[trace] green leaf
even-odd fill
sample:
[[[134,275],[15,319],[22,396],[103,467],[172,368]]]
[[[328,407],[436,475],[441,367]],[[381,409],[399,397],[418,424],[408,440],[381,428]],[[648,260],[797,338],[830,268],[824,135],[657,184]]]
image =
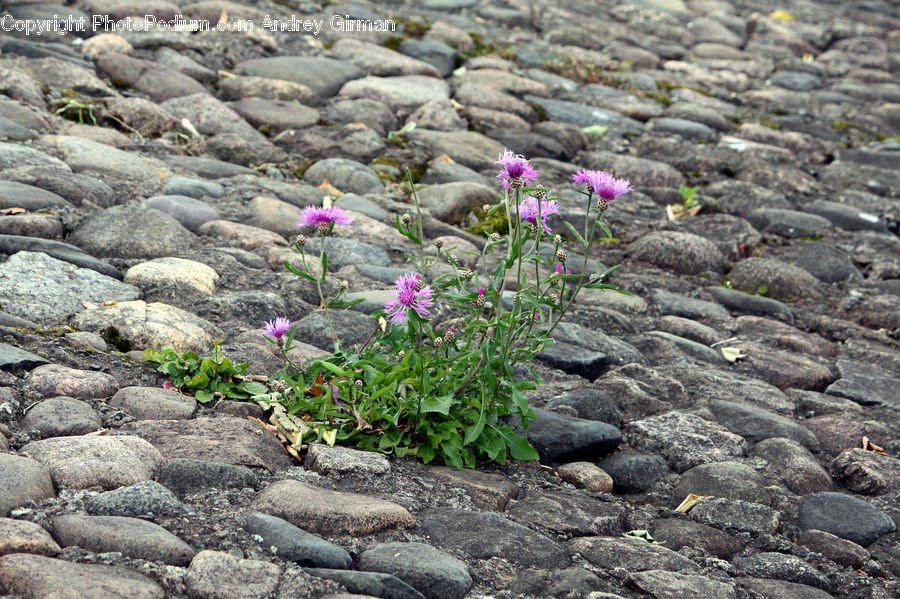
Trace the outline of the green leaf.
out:
[[[600,226],[607,238],[613,238],[612,232],[611,231],[605,222],[601,220],[599,223]]]
[[[528,402],[528,398],[518,389],[514,385],[512,388],[512,398],[514,402],[519,409],[520,414],[523,416],[527,416],[530,411],[531,413]]]
[[[202,360],[200,366],[200,370],[205,373],[209,375],[215,373],[217,369],[217,365],[211,358],[207,357]]]
[[[452,393],[437,397],[428,397],[423,400],[421,404],[421,413],[439,413],[445,415],[449,415],[449,411],[455,402]]]
[[[157,350],[148,348],[143,351],[143,357],[144,361],[161,363],[166,360],[166,355],[164,352]]]
[[[483,409],[479,416],[478,421],[473,425],[465,429],[465,436],[463,440],[463,444],[464,446],[469,444],[476,440],[481,435],[485,425],[485,419]]]
[[[209,382],[209,378],[207,374],[203,372],[199,372],[190,379],[189,385],[194,388],[202,388],[207,386]]]
[[[250,381],[246,381],[237,386],[239,389],[251,395],[256,395],[263,394],[268,392],[268,388],[264,385],[258,382]]]
[[[313,276],[307,272],[302,271],[298,269],[294,266],[288,261],[284,261],[283,264],[286,269],[293,274],[313,281],[315,280]]]
[[[416,447],[416,455],[426,464],[433,460],[436,453],[434,448],[432,448],[430,444],[424,443],[426,444],[421,444]]]
[[[610,126],[602,125],[594,125],[583,128],[583,132],[587,135],[598,138],[603,136],[608,130]]]
[[[496,430],[506,443],[509,448],[511,456],[515,459],[522,460],[538,460],[539,456],[536,450],[530,445],[525,437],[516,433],[509,426],[504,426]]]
[[[586,247],[587,244],[583,237],[578,232],[572,224],[567,221],[563,221],[563,223],[569,230],[582,246]]]
[[[210,390],[202,389],[196,391],[194,396],[197,401],[201,403],[207,403],[213,399],[213,394]]]
[[[439,445],[442,452],[445,464],[455,467],[458,469],[463,469],[464,465],[458,449],[451,441],[444,441]]]
[[[330,362],[322,361],[317,363],[318,364],[334,373],[337,376],[348,376],[347,372],[336,365]]]
[[[327,272],[327,253],[322,251],[321,258],[321,271],[320,280],[324,282]]]

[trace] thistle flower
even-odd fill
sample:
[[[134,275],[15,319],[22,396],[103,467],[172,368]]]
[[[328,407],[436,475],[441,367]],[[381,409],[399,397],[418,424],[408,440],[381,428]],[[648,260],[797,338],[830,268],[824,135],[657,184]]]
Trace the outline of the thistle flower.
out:
[[[501,166],[500,172],[497,176],[502,186],[507,192],[513,189],[517,189],[533,183],[537,178],[538,173],[531,164],[524,156],[516,154],[507,149],[499,155],[498,161],[495,163]]]
[[[265,327],[262,333],[263,335],[267,335],[281,342],[282,337],[289,331],[292,325],[290,319],[279,317],[272,321],[265,322]]]
[[[313,206],[308,206],[301,212],[298,226],[307,226],[317,228],[320,232],[324,232],[332,223],[344,225],[352,224],[353,220],[341,208],[333,206],[328,208]]]
[[[454,327],[450,327],[444,336],[444,339],[446,343],[452,343],[455,337]]]
[[[519,218],[536,226],[537,224],[538,213],[540,210],[540,223],[543,228],[544,233],[550,234],[551,230],[546,223],[546,219],[551,215],[559,212],[559,203],[555,200],[546,200],[538,202],[535,198],[529,197],[522,201],[518,206]]]
[[[575,185],[586,183],[589,189],[598,195],[597,208],[602,211],[607,209],[610,202],[619,196],[632,191],[632,187],[629,180],[623,179],[617,179],[609,173],[605,171],[597,171],[581,170],[571,176]]]
[[[567,259],[568,255],[565,251],[561,249],[557,249],[556,253],[556,257],[558,261],[563,262]]]
[[[301,248],[306,246],[308,241],[306,237],[304,235],[300,234],[294,238],[294,244],[297,246]]]
[[[477,295],[473,303],[478,307],[482,307],[485,303],[485,295],[486,291],[484,287],[480,287],[477,292]]]
[[[403,274],[395,282],[397,288],[391,292],[396,299],[387,301],[385,307],[393,323],[405,323],[408,317],[408,310],[412,309],[422,318],[429,314],[428,310],[434,303],[432,299],[434,292],[429,286],[421,286],[421,276],[411,274]]]

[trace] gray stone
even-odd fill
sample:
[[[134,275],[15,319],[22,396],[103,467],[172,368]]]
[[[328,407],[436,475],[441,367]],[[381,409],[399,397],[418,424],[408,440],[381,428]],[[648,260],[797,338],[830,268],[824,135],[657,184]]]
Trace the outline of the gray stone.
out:
[[[781,524],[781,517],[778,511],[760,503],[750,502],[739,499],[731,499],[715,497],[706,497],[691,509],[690,516],[693,520],[722,529],[730,529],[757,534],[774,534],[778,531]]]
[[[633,259],[643,261],[684,274],[696,274],[706,271],[721,273],[725,272],[725,260],[717,246],[707,239],[692,234],[672,231],[662,231],[648,234],[629,246],[628,251]]]
[[[507,508],[507,512],[518,522],[565,536],[617,535],[625,531],[627,511],[621,504],[609,501],[605,501],[580,493],[562,490],[556,491],[531,492],[526,498],[517,501]]]
[[[667,315],[662,317],[657,323],[657,329],[691,340],[706,346],[710,346],[722,340],[724,336],[714,328],[689,319],[671,315]],[[708,303],[724,311],[722,307],[717,304]]]
[[[721,559],[729,559],[743,549],[743,544],[736,538],[722,531],[707,525],[681,518],[664,518],[656,520],[650,528],[650,532],[653,538],[660,542],[664,542],[667,548],[676,551],[684,547],[701,547],[711,554]]]
[[[167,488],[155,481],[144,481],[133,485],[113,490],[90,497],[85,502],[85,507],[88,512],[95,515],[137,517],[158,517],[162,515],[181,515],[188,510]]]
[[[871,558],[870,553],[864,548],[853,542],[819,530],[805,530],[798,535],[797,542],[815,552],[821,553],[833,561],[845,567],[860,568]]]
[[[344,36],[339,38],[330,49],[330,54],[336,57],[353,63],[370,75],[384,77],[414,75],[420,75],[432,77],[439,77],[440,75],[435,67],[429,63],[377,44]]]
[[[462,599],[473,583],[465,563],[424,543],[410,542],[391,542],[378,545],[361,553],[358,560],[357,567],[363,570],[392,574],[420,592],[428,599]]]
[[[696,466],[684,472],[676,487],[676,494],[679,500],[691,493],[699,495],[709,495],[731,499],[738,499],[749,502],[766,504],[770,503],[770,495],[764,486],[766,482],[755,469],[742,463],[734,461],[721,461]]]
[[[706,405],[718,422],[733,432],[754,443],[774,437],[784,437],[799,443],[811,451],[816,452],[820,450],[819,442],[809,430],[790,419],[770,412],[757,407],[740,404],[728,401],[712,401]]]
[[[204,550],[195,555],[184,578],[184,582],[188,596],[198,599],[257,599],[274,596],[279,585],[281,571],[278,565],[258,560],[237,558],[226,552]]]
[[[350,81],[343,85],[339,92],[341,97],[352,99],[364,98],[376,100],[387,105],[403,118],[410,114],[425,103],[434,100],[449,99],[450,91],[448,85],[441,79],[419,75],[409,75],[393,77],[367,77]]]
[[[57,158],[52,157],[45,153],[31,147],[14,143],[0,143],[0,171],[4,171],[8,169],[27,167],[42,167],[66,171],[73,170],[63,162]]]
[[[195,233],[200,226],[206,222],[219,219],[219,213],[206,203],[192,197],[177,195],[165,195],[163,196],[155,196],[146,200],[143,204],[161,211],[171,216],[188,230]]]
[[[521,425],[516,421],[517,430],[527,438],[529,442],[538,452],[543,460],[554,462],[576,461],[584,459],[591,460],[596,459],[613,451],[621,442],[621,434],[619,429],[606,423],[590,420],[586,420],[535,408],[536,419],[530,421],[528,430],[522,430]]]
[[[295,480],[287,479],[273,483],[258,494],[252,505],[255,510],[282,518],[315,534],[342,535],[364,535],[380,531],[407,527],[415,523],[412,515],[403,507],[393,502],[355,493],[334,491]]]
[[[789,238],[811,237],[831,228],[832,224],[828,219],[814,214],[790,210],[771,208],[758,208],[749,214],[748,220],[758,231],[773,233]]]
[[[109,405],[123,410],[129,415],[142,420],[181,419],[190,418],[196,409],[197,403],[194,398],[172,390],[150,387],[126,387],[119,390],[109,401]]]
[[[658,454],[665,458],[671,468],[677,472],[684,472],[696,466],[743,456],[747,447],[747,441],[718,424],[695,415],[673,411],[629,423],[624,430],[624,441],[635,450]]]
[[[56,148],[62,155],[67,165],[76,173],[87,171],[97,172],[112,178],[124,178],[142,181],[155,181],[157,177],[156,171],[138,155],[115,148],[106,144],[79,137],[59,135],[45,137],[41,139]]]
[[[716,133],[712,128],[705,124],[698,122],[680,118],[666,117],[657,117],[649,120],[647,125],[648,129],[656,132],[677,134],[688,139],[705,140],[711,141],[716,139]]]
[[[577,551],[590,563],[605,570],[611,570],[615,568],[623,568],[633,571],[656,570],[681,571],[694,571],[698,569],[694,562],[678,553],[659,544],[652,544],[643,539],[631,537],[580,537],[569,542],[568,546],[571,551]]]
[[[0,343],[0,370],[22,370],[29,371],[39,366],[49,364],[48,360],[37,355],[14,346],[4,343]],[[22,324],[17,325],[10,323],[13,326],[27,326],[27,321],[22,320]],[[9,326],[5,322],[3,326]]]
[[[785,70],[774,73],[768,81],[773,85],[794,91],[806,92],[823,88],[822,80],[817,76],[811,73]]]
[[[320,186],[326,178],[330,184],[342,191],[361,195],[380,192],[384,186],[381,180],[376,173],[364,165],[351,160],[336,158],[321,160],[309,167],[303,174],[303,180],[315,186]]]
[[[821,281],[828,283],[838,283],[850,279],[854,279],[860,281],[864,278],[863,274],[850,257],[837,248],[825,243],[811,241],[794,244],[782,258],[804,269]]]
[[[599,462],[599,466],[612,477],[614,485],[613,490],[618,493],[641,493],[647,490],[657,481],[670,471],[664,459],[657,455],[653,455],[624,451],[608,456]]]
[[[251,98],[230,102],[227,106],[237,113],[253,127],[267,135],[272,135],[288,129],[296,129],[315,125],[319,120],[320,116],[317,110],[296,102],[255,98]]]
[[[349,347],[355,344],[362,344],[369,336],[376,325],[369,317],[354,311],[335,311],[330,315],[338,337],[344,341],[344,347]],[[332,351],[334,347],[334,340],[328,331],[328,324],[324,315],[321,311],[315,311],[297,322],[297,338],[326,351]]]
[[[738,558],[734,563],[738,573],[748,576],[780,580],[813,586],[829,592],[832,586],[824,575],[805,561],[796,556],[770,552],[760,552],[747,557]]]
[[[404,39],[398,46],[398,51],[402,53],[433,65],[437,70],[441,77],[449,77],[455,68],[459,57],[457,50],[438,40],[426,37],[421,39],[411,38]]]
[[[75,246],[57,241],[16,235],[0,235],[0,252],[7,254],[14,254],[20,251],[42,252],[55,258],[99,273],[120,280],[124,275],[111,265],[90,256]]]
[[[824,393],[852,400],[862,405],[877,405],[884,404],[895,405],[899,404],[897,392],[900,379],[887,375],[884,371],[872,367],[865,363],[854,360],[837,360],[837,367],[840,378],[827,387]]]
[[[0,453],[0,487],[4,488],[4,492],[0,497],[0,517],[8,515],[12,509],[22,506],[30,501],[39,502],[44,499],[56,497],[49,470],[39,462],[33,459],[5,453]]]
[[[208,461],[186,458],[176,458],[168,460],[159,477],[159,482],[182,498],[194,492],[198,492],[208,488],[236,489],[257,487],[258,479],[254,471],[247,467]]]
[[[67,397],[56,397],[42,401],[31,408],[20,423],[20,430],[25,431],[37,431],[41,438],[74,435],[83,435],[101,429],[102,425],[100,415],[96,412],[85,402]]]
[[[234,69],[243,74],[273,79],[291,81],[307,86],[320,97],[328,97],[336,94],[346,82],[363,76],[364,72],[350,62],[323,57],[303,56],[278,56],[276,57],[252,59],[237,64]]]
[[[635,347],[619,339],[613,337],[595,329],[590,329],[571,322],[561,322],[552,333],[553,339],[558,342],[566,343],[604,354],[607,360],[611,366],[620,366],[632,363],[646,364],[647,360]]]
[[[581,347],[566,342],[556,342],[551,345],[545,345],[543,350],[537,353],[536,357],[552,367],[557,368],[567,373],[577,375],[592,381],[605,372],[609,365],[606,355],[600,352],[588,351]]]
[[[249,534],[259,536],[263,547],[268,548],[278,557],[293,561],[304,567],[316,567],[342,569],[350,569],[353,559],[344,549],[317,536],[309,533],[279,518],[261,513],[252,513],[243,520],[242,528]]]
[[[753,295],[722,287],[707,287],[703,289],[718,302],[727,308],[746,314],[767,315],[781,316],[793,325],[794,319],[794,314],[792,309],[780,301],[770,298]]]
[[[527,95],[523,98],[528,103],[539,106],[549,120],[572,124],[582,128],[594,126],[609,126],[611,131],[620,134],[638,132],[643,131],[643,126],[640,122],[614,111],[569,101],[544,98],[533,95]]]
[[[797,524],[801,530],[815,529],[830,533],[863,546],[868,546],[880,537],[897,529],[896,523],[885,513],[859,498],[835,492],[823,492],[806,495],[801,500]]]
[[[201,177],[209,179],[216,179],[236,176],[239,175],[249,175],[258,176],[261,174],[252,169],[213,158],[205,157],[174,155],[167,155],[162,157],[163,161],[173,166],[185,169],[192,172]]]
[[[489,512],[473,512],[447,507],[428,509],[420,515],[420,532],[428,537],[439,547],[463,553],[471,558],[488,560],[493,557],[499,557],[524,567],[564,568],[571,563],[566,551],[551,539],[512,521],[502,515]],[[529,547],[527,552],[522,551],[522,547]]]
[[[127,435],[106,436],[58,437],[31,442],[22,447],[21,452],[47,467],[56,486],[74,489],[83,489],[98,485],[108,490],[152,479],[162,467],[164,460],[159,451],[142,439]]]
[[[424,595],[398,578],[389,574],[318,568],[308,568],[304,570],[309,574],[338,582],[349,590],[356,597],[360,596],[371,597],[380,597],[388,599],[424,599]]]
[[[608,394],[598,389],[590,387],[582,387],[567,392],[548,401],[544,406],[547,410],[564,412],[573,411],[577,417],[588,420],[600,421],[619,428],[623,422],[623,415],[614,398]]]
[[[805,495],[810,493],[831,490],[833,486],[831,477],[818,463],[813,455],[804,447],[795,441],[783,438],[770,438],[757,443],[751,452],[751,456],[765,459],[770,467],[783,478],[788,489],[798,495]]]
[[[166,180],[165,193],[169,195],[186,196],[199,199],[205,196],[209,196],[215,198],[222,198],[225,194],[225,188],[220,184],[214,182],[188,177],[179,176],[175,175]]]
[[[0,300],[15,315],[37,321],[43,320],[60,321],[83,310],[85,301],[100,303],[108,301],[125,301],[137,299],[142,294],[138,288],[86,268],[80,268],[73,264],[59,260],[43,253],[27,252],[17,252],[0,266]]]
[[[355,122],[362,122],[380,137],[385,137],[391,131],[399,128],[397,117],[385,103],[369,99],[361,98],[335,101],[322,109],[321,116],[326,121],[341,124],[347,124]]]
[[[385,474],[391,471],[390,463],[384,455],[340,446],[331,447],[320,443],[311,443],[308,450],[304,464],[305,468],[326,476],[335,475],[339,477],[350,474],[367,475]]]
[[[0,208],[20,207],[30,212],[45,209],[52,209],[71,208],[72,206],[69,202],[55,193],[31,185],[10,181],[0,181]]]
[[[10,180],[37,187],[46,191],[56,194],[76,206],[81,206],[87,201],[102,207],[109,207],[117,202],[116,194],[109,186],[95,177],[73,173],[68,169],[63,169],[48,167],[31,167],[24,169],[9,170],[6,175]]]
[[[659,363],[666,360],[665,356],[672,353],[671,349],[695,359],[716,364],[726,364],[726,360],[720,352],[704,344],[669,333],[661,331],[648,331],[633,342],[641,349],[642,353]]]
[[[800,267],[773,259],[763,258],[749,258],[739,262],[729,273],[729,280],[735,288],[752,293],[756,293],[765,286],[765,294],[776,299],[794,299],[812,297],[816,297],[820,295],[818,280],[809,273]]]
[[[748,577],[737,577],[733,579],[738,583],[739,587],[746,592],[748,590],[757,594],[766,599],[833,599],[833,595],[817,588],[802,584],[782,580]]]
[[[707,599],[733,599],[737,596],[731,585],[702,576],[682,574],[657,569],[628,574],[628,580],[634,587],[656,599],[691,599],[695,597],[703,597]]]
[[[291,129],[278,134],[273,140],[274,143],[288,151],[298,152],[311,159],[345,158],[366,164],[384,152],[386,146],[381,137],[372,130],[349,125],[325,126],[316,125],[299,130]]]
[[[43,599],[51,597],[71,597],[75,599],[89,599],[102,597],[106,599],[164,599],[166,595],[162,587],[149,578],[124,567],[78,563],[43,556],[15,553],[0,557],[0,587],[4,592],[26,599]]]
[[[670,292],[664,289],[651,289],[649,296],[651,303],[657,306],[662,314],[671,315],[692,320],[696,319],[717,320],[727,321],[731,318],[728,312],[719,304]]]
[[[197,238],[174,218],[158,210],[130,205],[112,207],[88,217],[72,235],[72,242],[94,255],[106,257],[127,258],[152,258],[168,256],[188,251]]]
[[[876,495],[883,494],[900,487],[900,459],[887,455],[882,455],[859,448],[854,448],[843,452],[833,459],[831,467],[835,480],[843,487],[855,493],[870,495]]]
[[[502,144],[479,133],[472,131],[457,131],[447,132],[416,129],[407,134],[407,138],[415,142],[420,142],[426,146],[430,154],[436,157],[446,155],[454,161],[473,170],[493,169],[499,156],[504,150]]]
[[[119,552],[126,556],[180,566],[186,566],[196,552],[189,545],[157,524],[140,519],[116,516],[88,516],[77,514],[67,514],[53,518],[53,534],[62,547],[77,546],[96,553]]]
[[[850,231],[866,230],[881,231],[886,231],[886,223],[879,217],[845,204],[822,200],[817,200],[803,206],[803,211],[826,218],[835,226]]]

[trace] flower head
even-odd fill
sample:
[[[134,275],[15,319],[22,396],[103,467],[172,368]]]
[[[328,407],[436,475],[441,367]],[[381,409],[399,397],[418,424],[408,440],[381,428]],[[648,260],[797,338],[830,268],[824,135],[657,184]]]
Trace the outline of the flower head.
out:
[[[550,233],[551,229],[547,226],[546,221],[547,217],[551,215],[559,212],[559,203],[555,200],[546,200],[538,202],[535,198],[528,197],[518,205],[518,212],[521,220],[537,225],[538,213],[540,211],[540,224],[542,225],[544,233]]]
[[[534,182],[537,178],[538,173],[531,164],[524,156],[516,154],[507,149],[500,155],[498,160],[495,164],[500,165],[501,169],[497,177],[506,191],[515,188],[521,188]]]
[[[428,310],[434,303],[432,299],[434,292],[428,285],[422,286],[420,274],[402,274],[395,282],[397,288],[391,292],[396,299],[387,301],[385,307],[393,323],[402,323],[406,321],[408,315],[407,310],[412,309],[422,318],[429,314]]]
[[[625,179],[617,179],[609,173],[605,171],[595,171],[581,170],[571,176],[575,185],[587,183],[588,187],[606,201],[611,201],[620,196],[633,190],[630,181]]]
[[[279,317],[272,321],[265,322],[265,327],[262,334],[272,337],[280,341],[285,334],[289,331],[292,325],[291,321],[286,318]]]
[[[344,225],[352,224],[353,220],[341,208],[333,206],[326,208],[314,206],[310,206],[303,209],[300,215],[298,226],[308,226],[316,228],[322,231],[328,227],[332,223]]]

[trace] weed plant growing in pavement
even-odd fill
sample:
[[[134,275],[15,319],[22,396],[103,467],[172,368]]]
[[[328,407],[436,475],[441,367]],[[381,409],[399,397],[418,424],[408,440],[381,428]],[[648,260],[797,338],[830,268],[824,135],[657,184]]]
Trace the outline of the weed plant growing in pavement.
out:
[[[439,456],[448,465],[473,468],[478,460],[537,459],[537,453],[509,422],[519,416],[524,427],[535,416],[524,393],[542,384],[532,362],[536,354],[553,343],[551,333],[568,312],[582,288],[617,289],[603,281],[614,269],[589,268],[588,255],[599,228],[607,238],[613,236],[603,219],[611,201],[632,189],[629,182],[600,171],[579,171],[572,176],[577,191],[586,197],[586,217],[583,231],[564,221],[568,241],[577,243],[584,257],[574,264],[561,236],[553,232],[547,219],[560,211],[559,200],[537,183],[538,174],[528,160],[507,150],[497,160],[502,195],[498,204],[484,207],[488,214],[501,210],[508,222],[508,235],[491,234],[471,269],[462,266],[458,257],[440,239],[433,241],[437,255],[426,255],[421,213],[414,186],[415,218],[408,214],[396,218],[396,229],[419,249],[407,256],[413,268],[396,279],[391,299],[372,316],[377,321],[369,338],[358,347],[346,347],[327,318],[335,349],[331,355],[296,364],[289,357],[297,329],[282,317],[266,324],[263,334],[281,349],[287,365],[271,384],[271,392],[252,398],[262,403],[280,403],[301,427],[300,442],[320,441],[346,444],[400,456],[414,454],[427,463]],[[307,258],[307,245],[314,245],[301,234],[293,244],[300,256],[298,264],[284,263],[289,272],[315,282],[326,316],[331,309],[349,306],[361,300],[347,301],[345,284],[334,297],[325,297],[322,284],[327,276],[326,238],[339,226],[352,226],[352,220],[338,207],[310,207],[301,214],[300,227],[312,227],[318,238],[318,273]],[[457,313],[452,326],[438,327],[430,319],[438,305]],[[429,270],[445,258],[450,270],[429,281]],[[523,381],[513,368],[518,363],[528,364],[531,377]],[[552,240],[552,255],[539,253],[541,241]]]

